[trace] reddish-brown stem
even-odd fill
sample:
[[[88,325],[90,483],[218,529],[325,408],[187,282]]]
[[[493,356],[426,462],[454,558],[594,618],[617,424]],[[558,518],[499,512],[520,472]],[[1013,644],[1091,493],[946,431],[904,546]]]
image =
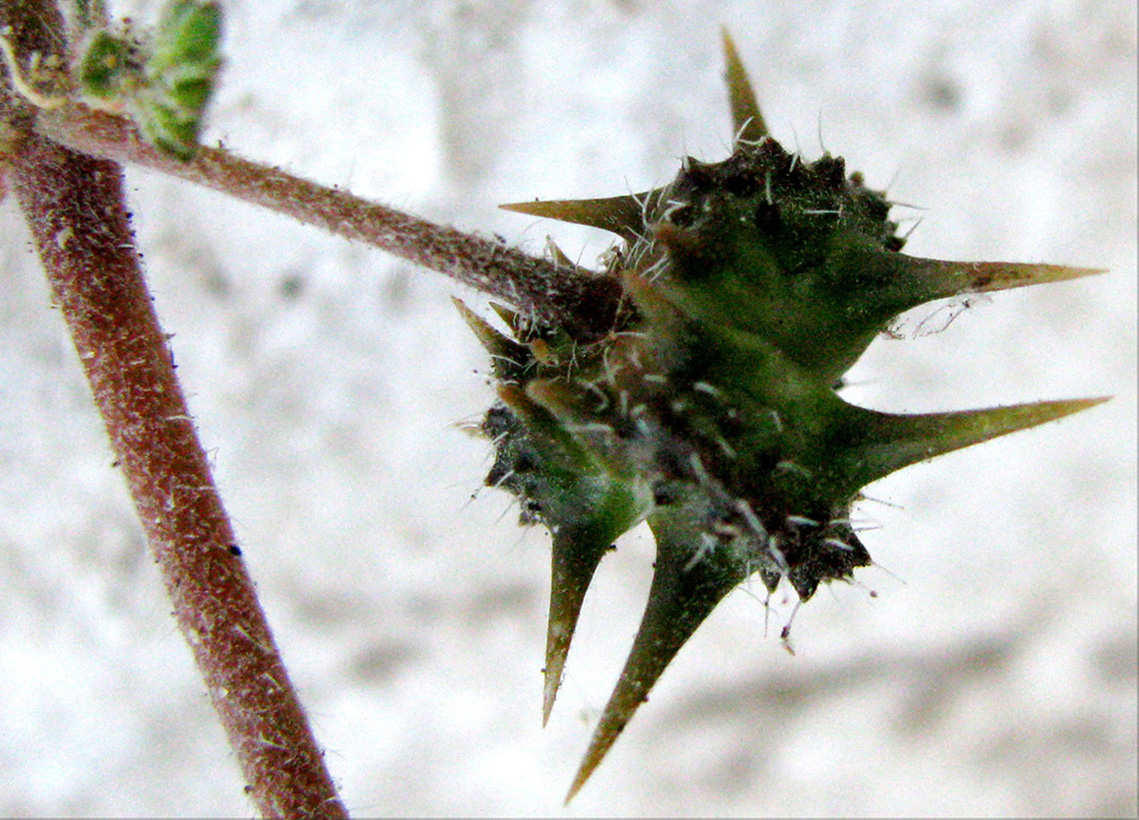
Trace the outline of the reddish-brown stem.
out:
[[[577,267],[531,256],[500,242],[450,228],[296,177],[281,170],[242,159],[222,149],[200,148],[194,159],[186,163],[161,152],[144,143],[126,120],[73,105],[40,114],[36,126],[41,134],[81,152],[115,161],[140,165],[214,189],[288,215],[347,238],[368,243],[496,297],[546,323],[560,327],[580,339],[598,338],[613,327],[621,289],[617,280]]]
[[[174,606],[174,615],[191,648],[260,812],[267,817],[346,817],[257,600],[174,373],[171,356],[143,280],[124,204],[121,170],[117,164],[84,156],[33,135],[26,138],[12,157],[12,185],[31,230],[57,302],[68,325],[144,529]]]

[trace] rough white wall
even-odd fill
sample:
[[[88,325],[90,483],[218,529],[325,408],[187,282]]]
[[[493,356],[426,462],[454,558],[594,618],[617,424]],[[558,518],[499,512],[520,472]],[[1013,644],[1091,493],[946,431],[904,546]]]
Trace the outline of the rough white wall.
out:
[[[823,590],[795,618],[795,659],[764,628],[761,585],[733,594],[680,655],[598,773],[567,812],[560,802],[635,632],[649,579],[652,542],[636,533],[604,562],[589,598],[550,727],[539,723],[548,551],[543,533],[518,530],[508,496],[479,488],[489,448],[454,428],[489,404],[482,353],[448,302],[457,289],[441,278],[225,199],[135,171],[128,176],[148,273],[206,446],[282,647],[348,804],[356,814],[1111,815],[1136,811],[1135,285],[1136,281],[1136,23],[1133,3],[1076,1],[799,2],[229,0],[226,73],[207,135],[240,152],[464,228],[495,232],[538,253],[548,233],[587,262],[607,247],[603,237],[494,210],[502,200],[620,194],[669,180],[684,154],[718,160],[730,142],[718,42],[721,23],[733,30],[776,137],[815,158],[825,146],[922,218],[907,250],[946,258],[1045,261],[1112,268],[1107,277],[979,300],[942,333],[877,343],[853,374],[852,400],[881,409],[919,411],[1114,393],[1115,402],[1073,418],[908,469],[870,488],[864,539],[881,566],[858,573],[861,585]],[[237,770],[171,618],[79,371],[13,205],[0,212],[0,804],[1,815],[247,815]],[[155,10],[149,1],[121,8],[144,19]]]

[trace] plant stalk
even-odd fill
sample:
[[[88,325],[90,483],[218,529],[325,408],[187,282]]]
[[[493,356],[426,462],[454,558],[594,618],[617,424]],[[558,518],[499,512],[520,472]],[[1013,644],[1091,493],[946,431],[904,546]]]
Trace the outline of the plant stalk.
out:
[[[11,158],[11,183],[32,233],[56,300],[66,321],[146,535],[174,606],[173,614],[195,657],[212,701],[243,770],[251,797],[265,817],[347,817],[271,635],[218,494],[174,370],[171,352],[159,325],[142,275],[124,203],[121,169],[117,164],[81,155],[30,134]]]

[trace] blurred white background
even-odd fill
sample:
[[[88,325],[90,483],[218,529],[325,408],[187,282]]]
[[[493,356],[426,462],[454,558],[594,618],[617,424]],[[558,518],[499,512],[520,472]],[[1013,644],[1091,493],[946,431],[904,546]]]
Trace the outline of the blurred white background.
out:
[[[849,400],[883,410],[925,411],[1110,393],[1116,400],[1085,414],[907,469],[869,488],[864,539],[880,566],[858,573],[858,584],[823,589],[795,618],[793,659],[777,640],[791,603],[780,600],[766,637],[760,583],[731,595],[683,651],[592,781],[567,810],[560,803],[636,630],[650,577],[651,539],[635,532],[603,564],[588,600],[550,726],[539,726],[549,547],[544,532],[519,530],[509,495],[480,488],[490,447],[453,426],[479,417],[490,401],[485,359],[447,298],[456,293],[482,309],[486,302],[440,277],[207,192],[132,170],[128,180],[148,274],[205,442],[278,639],[347,803],[356,815],[1134,815],[1136,808],[1136,6],[1086,0],[777,2],[603,0],[228,0],[225,75],[206,136],[239,152],[466,229],[496,232],[538,254],[548,233],[588,264],[609,244],[603,235],[496,211],[498,201],[616,195],[669,181],[684,154],[720,160],[731,143],[718,39],[721,23],[733,31],[775,136],[812,159],[828,148],[901,203],[894,216],[920,222],[906,250],[940,258],[1042,261],[1111,268],[1105,277],[979,299],[943,332],[876,344],[853,372]],[[248,815],[242,782],[168,608],[80,372],[13,204],[0,212],[0,705],[0,815]],[[117,13],[153,20],[156,3],[115,4]]]

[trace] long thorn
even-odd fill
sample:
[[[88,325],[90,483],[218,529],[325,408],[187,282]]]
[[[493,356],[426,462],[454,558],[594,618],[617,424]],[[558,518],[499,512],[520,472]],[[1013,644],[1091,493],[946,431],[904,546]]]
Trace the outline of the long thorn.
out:
[[[596,569],[610,544],[608,540],[597,540],[596,535],[580,529],[563,526],[553,537],[550,605],[548,623],[545,667],[544,671],[543,726],[548,722],[563,675],[566,659],[585,596]]]
[[[748,142],[758,142],[768,135],[768,130],[747,74],[730,34],[725,28],[722,32],[724,55],[726,66],[725,77],[728,87],[730,104],[735,133],[735,143]]]
[[[750,574],[746,564],[736,561],[729,551],[714,551],[691,564],[693,539],[699,537],[675,518],[658,515],[649,519],[658,543],[656,565],[647,606],[631,651],[615,689],[603,713],[584,758],[567,794],[567,803],[578,793],[601,762],[672,659],[719,602]]]
[[[652,205],[659,192],[655,190],[642,193],[595,199],[535,201],[503,204],[498,207],[511,211],[583,225],[609,231],[630,242],[634,242],[645,231],[646,213],[646,203]]]

